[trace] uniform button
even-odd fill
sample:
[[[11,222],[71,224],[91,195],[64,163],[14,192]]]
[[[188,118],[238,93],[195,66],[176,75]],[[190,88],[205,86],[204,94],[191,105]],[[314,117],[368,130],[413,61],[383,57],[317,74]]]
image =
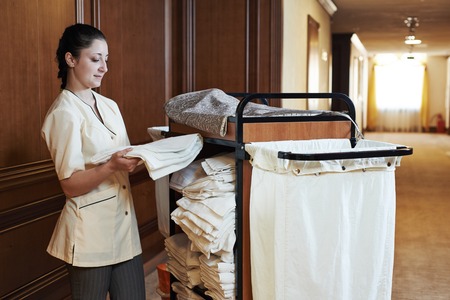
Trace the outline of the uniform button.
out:
[[[125,211],[125,215],[128,215],[128,211]]]
[[[121,187],[124,189],[126,189],[126,186],[124,185]]]

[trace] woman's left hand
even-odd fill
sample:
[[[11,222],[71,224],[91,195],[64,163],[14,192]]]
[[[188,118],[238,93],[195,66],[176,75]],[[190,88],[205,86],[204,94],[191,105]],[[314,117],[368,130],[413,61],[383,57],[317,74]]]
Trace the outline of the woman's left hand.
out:
[[[141,160],[139,158],[125,157],[126,154],[132,150],[132,148],[127,148],[127,149],[114,153],[109,161],[109,162],[114,170],[121,171],[133,172],[138,165]]]

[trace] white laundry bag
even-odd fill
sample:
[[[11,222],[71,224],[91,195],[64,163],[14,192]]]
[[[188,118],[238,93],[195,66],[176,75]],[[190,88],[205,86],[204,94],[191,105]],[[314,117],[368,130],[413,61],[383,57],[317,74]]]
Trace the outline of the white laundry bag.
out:
[[[362,140],[353,149],[347,139],[287,141],[248,144],[245,148],[251,157],[252,171],[250,203],[250,225],[251,277],[253,298],[260,300],[334,299],[351,300],[391,299],[394,252],[395,208],[395,168],[400,164],[400,157],[377,157],[350,159],[336,159],[317,161],[307,161],[283,159],[278,158],[278,151],[297,153],[332,153],[395,149],[398,145]]]

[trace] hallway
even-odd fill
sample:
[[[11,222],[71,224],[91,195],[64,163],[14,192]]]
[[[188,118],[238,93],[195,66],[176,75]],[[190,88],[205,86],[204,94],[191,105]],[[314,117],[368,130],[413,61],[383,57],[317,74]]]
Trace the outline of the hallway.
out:
[[[396,171],[397,208],[395,253],[393,287],[392,300],[418,300],[425,299],[429,300],[450,299],[450,191],[450,136],[443,134],[413,133],[369,133],[365,135],[366,139],[384,141],[406,145],[414,147],[414,154],[403,158],[400,166]]]

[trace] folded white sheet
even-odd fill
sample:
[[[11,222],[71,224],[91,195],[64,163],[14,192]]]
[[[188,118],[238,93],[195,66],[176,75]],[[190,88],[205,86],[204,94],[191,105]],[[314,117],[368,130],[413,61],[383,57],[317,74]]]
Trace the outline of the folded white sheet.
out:
[[[214,225],[218,223],[219,225],[222,221],[224,216],[234,210],[236,205],[235,200],[235,193],[228,193],[221,196],[215,197],[211,197],[201,201],[192,200],[186,197],[183,197],[177,200],[177,205],[182,207],[186,210],[190,211],[195,214],[202,217],[204,219]]]
[[[167,262],[167,268],[170,273],[174,275],[177,279],[190,288],[192,288],[195,286],[202,284],[202,281],[200,275],[200,269],[198,268],[190,269],[186,269],[175,259],[169,257],[168,261]]]
[[[193,234],[200,236],[205,239],[209,242],[214,244],[220,242],[220,240],[225,238],[235,227],[235,214],[233,213],[227,216],[222,224],[219,228],[215,229],[210,233],[206,233],[199,227],[193,222],[190,219],[182,217],[180,218],[175,217],[175,214],[173,214],[173,220],[184,229],[184,228],[188,228]],[[182,208],[178,208],[175,210],[179,210]]]
[[[236,236],[234,231],[234,227],[230,228],[228,232],[225,232],[222,238],[212,242],[208,240],[202,235],[196,235],[190,228],[186,226],[182,223],[177,223],[187,235],[192,242],[192,251],[200,251],[208,257],[212,252],[222,257],[223,260],[229,262],[229,259],[225,258],[230,256],[233,251],[234,244],[236,240]],[[223,257],[224,254],[227,257]]]
[[[217,197],[222,195],[225,193],[235,192],[235,186],[234,182],[224,182],[220,181],[217,177],[213,176],[206,176],[184,188],[182,192],[183,196],[190,198],[192,200],[203,200],[210,197]]]
[[[185,218],[191,221],[196,226],[201,229],[203,233],[210,233],[217,229],[211,224],[206,221],[200,217],[194,214],[189,211],[187,211],[181,207],[178,207],[172,212],[171,217],[180,220],[184,218]]]
[[[221,292],[212,288],[211,288],[204,293],[216,300],[222,300],[235,299],[236,295],[235,296],[235,291],[225,291]],[[226,295],[223,295],[224,294]]]
[[[236,275],[233,273],[225,273],[227,272],[221,273],[217,273],[211,272],[206,268],[202,266],[200,268],[202,279],[205,279],[210,282],[211,285],[222,284],[234,284],[236,279]]]
[[[127,157],[136,157],[143,160],[151,178],[155,180],[179,170],[189,165],[195,158],[203,147],[203,142],[202,137],[198,134],[188,134],[190,135],[185,135],[167,138],[141,145],[129,146],[133,149],[124,156]],[[93,156],[91,160],[92,164],[100,164],[105,162],[110,159],[111,155],[116,152],[130,147],[119,147],[121,148],[111,149]]]
[[[184,188],[194,182],[198,180],[207,176],[203,169],[201,165],[201,160],[194,161],[184,168],[180,170],[173,173],[170,179],[170,188],[171,188],[181,193]]]
[[[211,255],[208,259],[205,255],[200,255],[199,260],[201,265],[202,265],[212,271],[220,273],[222,272],[226,272],[233,273],[235,270],[235,264],[233,263],[227,263],[222,261],[221,258],[215,255]]]
[[[171,284],[173,291],[177,294],[177,298],[180,300],[182,299],[191,300],[203,300],[204,298],[199,295],[192,290],[187,287],[183,285],[179,282],[175,282]]]
[[[180,264],[187,268],[197,267],[200,265],[199,256],[202,255],[198,252],[191,251],[191,242],[188,237],[185,233],[178,233],[165,239],[165,245],[171,255],[172,254],[178,258]]]
[[[210,168],[208,164],[204,165],[204,160],[198,160],[193,162],[184,168],[172,174],[170,182],[170,187],[180,192],[186,187],[199,180],[201,180],[208,175],[203,168],[206,167],[210,176],[216,180],[220,182],[235,182],[235,174],[234,167],[226,169],[223,169],[223,165],[218,166],[221,171],[219,171]],[[229,156],[234,157],[234,154],[219,154],[216,159],[211,158],[213,163],[217,161],[221,161],[223,159],[227,160]],[[227,161],[226,164],[230,164]]]
[[[223,154],[208,158],[207,158],[202,162],[202,166],[205,171],[207,175],[213,175],[217,173],[235,168],[235,156],[234,152],[231,153]]]

